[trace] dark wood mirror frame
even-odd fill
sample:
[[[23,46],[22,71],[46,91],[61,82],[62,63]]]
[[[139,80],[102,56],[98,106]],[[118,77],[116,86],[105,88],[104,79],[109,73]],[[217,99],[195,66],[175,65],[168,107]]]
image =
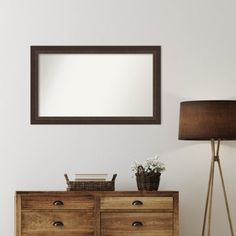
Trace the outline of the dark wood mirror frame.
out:
[[[31,124],[160,124],[161,122],[161,46],[31,46]],[[68,116],[54,116],[56,117],[48,116],[39,116],[39,54],[62,54],[64,53],[68,54],[83,53],[116,54],[136,53],[141,54],[149,53],[153,54],[153,115],[140,117],[135,116],[129,117],[128,116],[118,117],[110,116],[88,117],[80,116],[82,117]]]

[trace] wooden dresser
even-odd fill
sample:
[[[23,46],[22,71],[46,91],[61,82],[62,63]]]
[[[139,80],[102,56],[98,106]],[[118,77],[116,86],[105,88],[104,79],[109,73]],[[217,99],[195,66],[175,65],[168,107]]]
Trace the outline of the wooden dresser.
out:
[[[123,192],[116,191],[112,192],[16,192],[16,236],[110,236],[178,236],[178,192]]]

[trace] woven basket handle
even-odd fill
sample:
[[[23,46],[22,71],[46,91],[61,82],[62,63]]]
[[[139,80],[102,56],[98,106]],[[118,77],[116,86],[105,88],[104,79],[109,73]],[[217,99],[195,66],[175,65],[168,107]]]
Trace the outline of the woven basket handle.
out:
[[[111,181],[114,182],[117,176],[117,174],[114,174]]]
[[[143,174],[145,171],[142,165],[139,165],[137,168],[137,174]]]
[[[67,174],[64,174],[64,176],[66,180],[67,184],[69,184],[69,182],[70,182]]]

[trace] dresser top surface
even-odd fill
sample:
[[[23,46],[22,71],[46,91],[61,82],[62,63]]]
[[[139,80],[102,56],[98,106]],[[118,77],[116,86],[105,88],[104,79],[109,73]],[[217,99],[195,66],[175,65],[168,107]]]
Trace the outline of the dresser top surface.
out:
[[[177,194],[177,196],[179,192],[177,191],[16,191],[16,195],[28,195],[28,194],[32,195],[36,194],[34,195],[94,195],[101,196],[99,195],[106,196],[148,196],[172,196]]]

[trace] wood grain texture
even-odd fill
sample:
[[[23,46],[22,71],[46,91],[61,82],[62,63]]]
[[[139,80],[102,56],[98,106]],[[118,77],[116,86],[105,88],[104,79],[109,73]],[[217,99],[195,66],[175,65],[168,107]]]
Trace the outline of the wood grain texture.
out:
[[[96,219],[95,224],[95,236],[100,236],[101,234],[100,229],[101,221],[100,206],[100,197],[97,196],[95,199],[95,215]]]
[[[81,232],[83,233],[73,232],[66,232],[66,233],[62,231],[57,231],[59,232],[52,232],[54,233],[48,232],[36,232],[38,233],[32,232],[27,232],[21,235],[24,236],[94,236],[94,235],[93,231],[92,233]]]
[[[173,236],[173,213],[119,213],[121,214],[113,213],[101,213],[101,231],[103,236],[117,236],[123,233],[128,236],[142,236],[146,235],[150,236],[154,235],[167,236]],[[133,226],[133,222],[140,222],[143,226]]]
[[[17,236],[21,236],[21,196],[17,194],[15,197],[15,213],[16,211],[15,220],[15,235]]]
[[[21,197],[28,196],[58,196],[72,196],[76,197],[83,196],[94,196],[105,197],[109,196],[118,197],[129,197],[134,196],[134,197],[138,196],[149,197],[153,196],[154,197],[173,197],[174,194],[179,192],[177,191],[18,191],[17,190],[16,195],[20,195]]]
[[[93,212],[69,211],[63,210],[65,211],[40,211],[34,210],[36,211],[24,211],[22,214],[22,235],[29,234],[37,235],[43,233],[46,235],[53,234],[64,233],[64,235],[70,234],[79,235],[83,235],[83,233],[94,233],[94,226],[95,218]],[[52,226],[56,222],[61,222],[64,226]]]
[[[117,236],[123,233],[127,236],[179,236],[178,192],[174,191],[152,192],[128,191],[94,192],[86,192],[80,191],[76,192],[56,191],[37,191],[33,192],[16,192],[16,236],[109,236]],[[134,221],[142,222],[143,226],[131,226]],[[63,223],[63,226],[56,227],[52,225],[55,221]],[[142,201],[142,205],[133,206],[132,203],[137,200]],[[53,201],[62,201],[63,205],[54,206]]]
[[[135,210],[140,210],[147,209],[151,210],[160,209],[173,209],[173,198],[171,197],[140,197],[136,196],[138,197],[102,197],[101,200],[101,209],[116,209]],[[134,201],[138,201],[142,203],[141,205],[133,205]]]
[[[89,209],[94,209],[94,204],[95,204],[93,196],[84,196],[86,197],[80,196],[67,196],[63,195],[53,196],[43,196],[40,195],[36,196],[23,196],[21,201],[22,203],[22,209],[73,209],[86,209],[91,210]],[[54,205],[55,201],[60,201],[64,204],[62,205]]]
[[[173,205],[174,209],[173,214],[173,236],[178,236],[179,234],[179,195],[178,193],[174,193],[173,198],[174,200]]]

